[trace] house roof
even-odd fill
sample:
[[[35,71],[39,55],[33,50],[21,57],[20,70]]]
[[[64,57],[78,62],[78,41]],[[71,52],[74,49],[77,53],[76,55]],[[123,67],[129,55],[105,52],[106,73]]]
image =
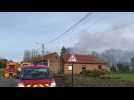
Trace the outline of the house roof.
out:
[[[59,55],[55,52],[54,53],[50,53],[43,56],[45,57],[46,56],[54,55],[58,56]]]
[[[108,63],[103,60],[95,56],[90,55],[86,55],[74,54],[75,58],[76,56],[77,62],[75,63],[98,63],[103,64],[101,63],[105,64]],[[71,56],[71,54],[65,54],[64,56],[64,60],[67,64],[68,63],[70,62],[68,61]]]
[[[27,65],[22,68],[48,68],[48,66],[42,65]]]
[[[55,51],[54,53],[50,53],[43,56],[43,59],[49,59],[51,57],[56,56],[54,57],[59,57],[59,56]],[[36,60],[42,60],[42,56],[38,56]]]

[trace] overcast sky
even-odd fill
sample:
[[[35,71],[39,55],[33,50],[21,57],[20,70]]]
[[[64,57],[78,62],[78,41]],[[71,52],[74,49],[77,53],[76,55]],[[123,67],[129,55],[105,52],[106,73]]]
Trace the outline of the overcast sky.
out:
[[[34,48],[41,49],[41,46],[36,44],[36,42],[42,42],[46,43],[50,40],[54,38],[59,35],[80,19],[85,15],[88,13],[86,12],[0,12],[0,56],[10,59],[20,61],[24,58],[23,57],[24,50],[28,49],[30,50]],[[70,47],[74,46],[80,48],[80,52],[85,52],[90,49],[105,50],[103,49],[112,48],[119,48],[134,49],[134,13],[130,12],[125,13],[113,12],[92,12],[94,13],[78,25],[72,30],[64,35],[52,44],[46,44],[46,46],[47,50],[51,51],[55,51],[59,52],[59,51],[64,44],[66,47]],[[113,30],[117,30],[118,31],[113,31]],[[85,49],[85,51],[82,50]]]

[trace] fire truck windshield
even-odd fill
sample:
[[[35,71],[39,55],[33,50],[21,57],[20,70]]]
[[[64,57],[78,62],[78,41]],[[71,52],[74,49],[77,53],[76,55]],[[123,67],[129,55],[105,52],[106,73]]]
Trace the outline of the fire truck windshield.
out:
[[[29,68],[24,68],[22,72],[21,77],[22,80],[26,80],[39,79],[45,79],[49,78],[49,70],[46,68],[37,68],[33,69]]]

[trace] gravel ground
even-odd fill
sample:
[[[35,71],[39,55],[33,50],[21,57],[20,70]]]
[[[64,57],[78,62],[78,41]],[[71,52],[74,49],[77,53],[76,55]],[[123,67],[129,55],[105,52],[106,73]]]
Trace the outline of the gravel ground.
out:
[[[3,79],[1,76],[0,78],[0,87],[16,87],[17,85],[17,83],[15,79]]]
[[[103,79],[97,78],[96,79],[94,78],[79,76],[75,76],[74,79],[74,87],[134,87],[134,82],[130,82],[121,80],[114,79],[114,80],[107,79]],[[64,77],[60,77],[59,79],[57,78],[56,82],[58,83],[57,86],[59,87],[63,86],[61,87],[72,87],[72,83],[71,76],[62,76]]]
[[[115,80],[99,79],[94,79],[89,77],[75,76],[74,79],[74,87],[134,87],[134,82],[130,82],[121,80]],[[72,87],[72,83],[71,76],[55,76],[56,84],[57,82],[57,87]],[[1,76],[0,78],[0,87],[16,87],[17,85],[17,83],[15,79],[3,79]]]

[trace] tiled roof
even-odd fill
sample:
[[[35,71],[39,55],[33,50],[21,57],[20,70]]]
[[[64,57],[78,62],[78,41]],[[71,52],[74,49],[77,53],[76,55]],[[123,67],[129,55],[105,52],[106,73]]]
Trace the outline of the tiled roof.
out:
[[[59,57],[59,56],[55,51],[54,53],[50,53],[43,56],[44,59],[49,59],[51,57],[56,56],[54,57]],[[39,57],[35,60],[42,60],[42,56],[37,56]]]
[[[107,63],[105,61],[95,56],[90,55],[86,55],[74,54],[75,58],[76,56],[77,62],[78,63]],[[71,55],[72,54],[65,54],[64,59],[65,62],[67,63]]]
[[[57,56],[59,55],[55,52],[54,53],[50,53],[43,56],[45,57],[46,56],[54,55],[58,55]]]

